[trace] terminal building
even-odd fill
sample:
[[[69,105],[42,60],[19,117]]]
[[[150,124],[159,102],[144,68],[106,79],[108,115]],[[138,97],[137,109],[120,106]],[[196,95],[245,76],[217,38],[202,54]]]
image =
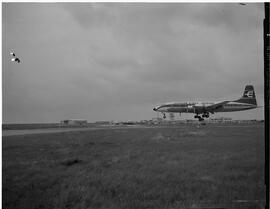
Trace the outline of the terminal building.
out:
[[[87,124],[87,120],[83,119],[66,119],[68,120],[64,120],[60,121],[60,125],[63,126],[86,126]]]

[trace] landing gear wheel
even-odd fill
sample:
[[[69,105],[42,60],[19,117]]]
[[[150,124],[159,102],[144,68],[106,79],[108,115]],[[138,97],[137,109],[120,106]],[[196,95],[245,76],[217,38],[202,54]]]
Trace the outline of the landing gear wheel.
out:
[[[167,118],[166,117],[165,113],[163,113],[163,119]]]
[[[199,118],[198,117],[199,121],[204,121],[204,118],[200,117]]]
[[[201,116],[204,118],[209,118],[209,114],[207,113],[205,113]]]

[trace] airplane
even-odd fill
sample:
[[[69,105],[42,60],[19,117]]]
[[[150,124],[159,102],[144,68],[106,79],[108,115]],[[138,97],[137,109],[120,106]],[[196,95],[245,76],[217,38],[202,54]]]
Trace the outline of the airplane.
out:
[[[246,85],[245,88],[244,92],[241,98],[237,100],[232,101],[210,102],[172,102],[159,105],[153,108],[153,110],[157,112],[161,112],[163,115],[164,120],[166,117],[165,113],[191,113],[195,114],[194,118],[196,118],[200,121],[204,121],[204,118],[209,118],[210,113],[213,114],[216,112],[227,112],[240,111],[252,109],[257,108],[257,103],[255,95],[254,87],[251,85]]]

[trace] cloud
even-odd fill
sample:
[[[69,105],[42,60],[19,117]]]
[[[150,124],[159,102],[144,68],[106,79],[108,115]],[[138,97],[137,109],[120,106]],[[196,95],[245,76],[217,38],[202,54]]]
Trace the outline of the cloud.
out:
[[[158,102],[193,100],[212,100],[226,98],[237,98],[242,94],[242,90],[247,82],[254,84],[258,99],[262,100],[263,85],[262,40],[262,29],[263,9],[262,4],[250,4],[243,7],[237,4],[201,3],[45,3],[3,3],[3,121],[58,121],[65,117],[79,117],[91,120],[134,119],[149,118],[153,116],[152,107]],[[9,63],[9,52],[11,48],[21,55],[22,63],[16,66]]]

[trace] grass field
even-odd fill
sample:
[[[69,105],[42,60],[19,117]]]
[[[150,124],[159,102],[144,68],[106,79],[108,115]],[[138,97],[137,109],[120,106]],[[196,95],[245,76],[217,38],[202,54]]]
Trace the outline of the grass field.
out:
[[[193,126],[142,128],[126,128],[43,134],[3,137],[2,143],[3,155],[2,199],[4,209],[30,209],[34,208],[53,209],[71,208],[78,209],[96,208],[109,209],[166,209],[211,207],[242,208],[263,208],[265,196],[264,183],[264,125],[227,126],[208,125],[200,127]],[[249,203],[235,203],[239,200],[257,200]]]

